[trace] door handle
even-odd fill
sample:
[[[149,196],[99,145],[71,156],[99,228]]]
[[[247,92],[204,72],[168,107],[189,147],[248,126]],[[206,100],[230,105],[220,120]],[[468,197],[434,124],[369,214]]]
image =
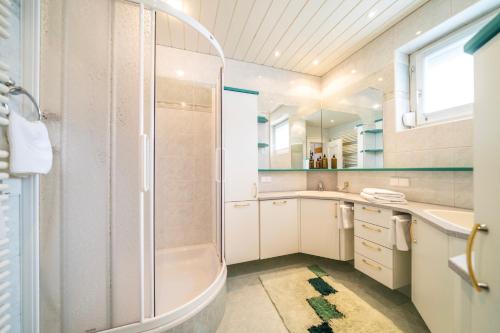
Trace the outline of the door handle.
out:
[[[257,196],[257,185],[258,184],[254,183],[252,185],[252,195],[255,199]]]
[[[486,283],[478,282],[474,269],[472,261],[472,252],[475,238],[478,231],[488,233],[489,229],[485,224],[479,224],[475,223],[473,227],[471,233],[468,238],[467,242],[466,251],[466,260],[469,277],[472,285],[477,292],[481,292],[483,290],[489,290],[489,285]]]

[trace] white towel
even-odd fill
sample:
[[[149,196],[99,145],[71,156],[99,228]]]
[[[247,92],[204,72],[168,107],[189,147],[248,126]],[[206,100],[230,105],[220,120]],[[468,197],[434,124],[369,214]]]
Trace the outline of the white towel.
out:
[[[373,203],[384,204],[407,204],[407,200],[403,198],[399,198],[383,197],[371,195],[363,192],[362,191],[359,195],[368,201]]]
[[[409,251],[411,242],[410,238],[410,234],[409,230],[411,221],[411,216],[407,214],[397,215],[393,216],[393,231],[392,233],[394,242],[393,243],[399,251]]]
[[[365,188],[361,191],[364,193],[375,197],[386,198],[400,198],[404,199],[405,195],[402,193],[384,189],[372,188]]]
[[[340,204],[340,211],[341,221],[339,222],[339,226],[341,226],[341,229],[350,229],[354,227],[354,210],[353,205],[346,204],[342,204],[341,206]]]
[[[41,121],[30,122],[15,112],[11,112],[9,118],[9,123],[8,136],[10,148],[10,172],[16,174],[31,174],[36,173],[43,174],[47,174],[50,170],[52,166],[52,149],[47,129]]]

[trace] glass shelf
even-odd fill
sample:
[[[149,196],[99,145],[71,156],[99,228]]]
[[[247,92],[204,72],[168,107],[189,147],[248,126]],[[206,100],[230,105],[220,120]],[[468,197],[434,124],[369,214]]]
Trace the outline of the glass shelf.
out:
[[[361,132],[363,133],[376,134],[384,132],[383,131],[383,129],[368,129]]]
[[[265,148],[269,147],[269,144],[265,143],[259,143],[257,144],[258,148]]]
[[[409,171],[428,171],[437,172],[446,171],[451,172],[455,171],[464,172],[472,172],[474,167],[419,167],[421,168],[415,167],[417,168],[359,168],[337,169],[258,169],[259,172],[298,172],[296,171],[316,172],[320,171],[327,172],[339,172],[337,171],[346,172],[354,172],[377,171],[381,172],[390,171],[402,171],[400,172]]]
[[[268,121],[268,119],[264,116],[258,116],[257,118],[257,122],[261,124],[269,122]]]
[[[376,153],[383,152],[383,149],[364,149],[366,150],[362,150],[361,152]]]

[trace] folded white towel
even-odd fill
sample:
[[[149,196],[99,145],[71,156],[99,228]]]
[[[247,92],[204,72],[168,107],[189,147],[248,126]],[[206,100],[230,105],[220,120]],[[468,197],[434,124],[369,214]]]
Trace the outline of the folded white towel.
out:
[[[373,203],[386,204],[407,204],[407,200],[403,198],[399,198],[383,197],[371,195],[363,192],[362,191],[359,195],[368,201]]]
[[[409,231],[411,220],[411,216],[407,214],[403,214],[399,215],[393,216],[393,232],[392,234],[394,238],[394,242],[393,243],[399,251],[409,251],[411,242],[410,239],[410,235]]]
[[[339,223],[339,227],[340,225],[342,229],[350,229],[354,227],[354,210],[353,205],[346,204],[342,204],[341,206],[340,204],[340,212],[341,220]]]
[[[34,173],[47,174],[50,170],[52,166],[52,149],[47,129],[44,124],[40,121],[31,122],[14,112],[10,112],[9,123],[8,136],[10,148],[10,171],[14,174],[32,174]]]
[[[391,198],[405,198],[405,195],[402,193],[384,189],[372,188],[365,188],[361,191],[367,194],[372,195],[376,197]]]

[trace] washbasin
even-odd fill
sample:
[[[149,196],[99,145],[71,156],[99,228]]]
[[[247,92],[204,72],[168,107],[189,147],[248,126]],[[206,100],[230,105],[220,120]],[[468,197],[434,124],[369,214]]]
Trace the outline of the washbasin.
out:
[[[474,223],[474,215],[472,211],[458,211],[435,209],[429,209],[424,211],[436,218],[444,221],[467,229],[472,230]]]

